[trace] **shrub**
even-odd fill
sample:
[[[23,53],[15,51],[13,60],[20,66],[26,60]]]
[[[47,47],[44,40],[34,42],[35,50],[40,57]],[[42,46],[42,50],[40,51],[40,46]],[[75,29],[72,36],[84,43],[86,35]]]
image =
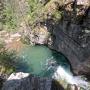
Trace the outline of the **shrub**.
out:
[[[5,74],[3,73],[8,74],[9,74],[15,71],[17,66],[18,61],[19,63],[18,59],[19,59],[16,54],[15,51],[7,51],[4,47],[4,45],[0,44],[0,73]]]
[[[10,4],[5,4],[4,6],[3,13],[4,19],[3,17],[4,21],[4,24],[3,22],[4,27],[8,30],[15,30],[15,29],[17,26],[17,22],[15,14]]]

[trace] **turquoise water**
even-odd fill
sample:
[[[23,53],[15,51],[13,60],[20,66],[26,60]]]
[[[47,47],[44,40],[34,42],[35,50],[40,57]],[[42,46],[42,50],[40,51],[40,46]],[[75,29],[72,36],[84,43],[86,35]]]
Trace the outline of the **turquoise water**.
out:
[[[44,77],[52,76],[52,75],[55,71],[57,67],[57,66],[61,66],[64,67],[64,68],[69,70],[69,63],[68,63],[66,58],[61,54],[57,52],[52,50],[45,46],[40,46],[36,45],[38,46],[33,46],[25,45],[21,50],[18,55],[21,59],[21,63],[18,68],[17,71],[21,71],[33,74],[40,76],[46,76]]]

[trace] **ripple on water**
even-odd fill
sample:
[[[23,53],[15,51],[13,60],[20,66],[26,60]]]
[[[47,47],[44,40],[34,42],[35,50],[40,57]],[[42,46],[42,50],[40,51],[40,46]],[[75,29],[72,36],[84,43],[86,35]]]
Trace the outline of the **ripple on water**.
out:
[[[24,59],[20,61],[25,63],[25,65],[23,66],[21,65],[18,69],[18,71],[29,72],[36,75],[43,76],[52,76],[55,71],[57,67],[58,66],[60,65],[65,68],[69,70],[69,63],[68,63],[66,58],[61,54],[57,52],[52,50],[45,46],[40,46],[36,45],[38,46],[33,46],[25,45],[19,52],[18,56]]]

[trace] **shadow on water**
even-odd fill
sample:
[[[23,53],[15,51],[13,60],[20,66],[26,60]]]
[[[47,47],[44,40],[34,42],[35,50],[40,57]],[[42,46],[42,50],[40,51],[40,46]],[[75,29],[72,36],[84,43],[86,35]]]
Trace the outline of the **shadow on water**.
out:
[[[26,70],[30,69],[30,71],[34,71],[33,70],[32,66],[30,66],[26,63],[28,62],[24,62],[26,61],[21,57],[18,57],[18,60],[16,66],[16,72],[22,72],[22,71],[26,73],[28,72]]]
[[[57,63],[59,65],[65,68],[66,69],[70,69],[70,64],[68,60],[64,55],[59,52],[57,52],[53,50],[52,51],[52,55],[55,60]]]
[[[66,56],[61,53],[54,50],[52,50],[52,55],[55,59],[59,66],[63,67],[65,70],[73,74],[74,76],[74,73],[72,69],[71,63],[69,61]]]

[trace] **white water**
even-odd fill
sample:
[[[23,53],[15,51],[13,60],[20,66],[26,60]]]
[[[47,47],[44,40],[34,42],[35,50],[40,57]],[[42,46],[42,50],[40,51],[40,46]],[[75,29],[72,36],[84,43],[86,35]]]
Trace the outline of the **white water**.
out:
[[[64,87],[67,87],[68,84],[75,85],[78,87],[83,88],[85,90],[90,90],[90,88],[89,84],[85,79],[85,77],[79,76],[73,76],[73,75],[70,70],[66,70],[68,69],[62,67],[62,66],[57,64],[57,63],[54,59],[54,57],[50,57],[52,58],[47,59],[45,65],[45,67],[47,71],[50,70],[54,70],[54,74],[53,74],[52,78],[55,79],[60,82],[60,84],[64,85]]]
[[[63,80],[68,84],[74,84],[78,86],[79,87],[81,87],[85,89],[85,90],[90,90],[90,89],[88,89],[89,85],[87,81],[83,80],[80,76],[74,76],[69,72],[65,71],[65,69],[60,66],[59,65],[56,71],[53,76],[54,79],[59,80],[57,81]]]

